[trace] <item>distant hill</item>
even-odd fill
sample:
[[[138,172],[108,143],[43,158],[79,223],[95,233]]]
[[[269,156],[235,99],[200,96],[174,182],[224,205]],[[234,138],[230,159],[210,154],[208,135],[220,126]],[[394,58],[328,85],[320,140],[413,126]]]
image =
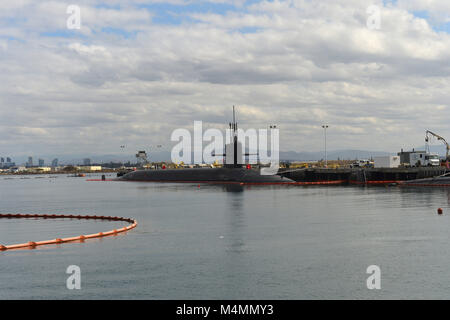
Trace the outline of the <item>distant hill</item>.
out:
[[[335,160],[339,159],[342,160],[365,159],[369,159],[373,157],[380,156],[389,155],[389,152],[372,151],[362,150],[334,150],[327,153],[328,160]],[[280,152],[280,160],[299,161],[315,161],[320,160],[325,158],[324,151],[318,152],[298,152],[291,151],[287,152]]]
[[[127,162],[129,161],[134,162],[136,161],[134,154],[114,154],[92,155],[87,154],[85,155],[74,154],[72,155],[33,155],[33,161],[36,165],[39,157],[45,160],[45,165],[49,165],[54,158],[59,158],[59,165],[76,164],[82,164],[85,157],[91,159],[91,163]],[[328,160],[345,159],[370,158],[374,156],[387,155],[390,153],[356,150],[340,150],[336,151],[330,151],[328,154]],[[290,151],[286,152],[280,151],[280,160],[299,161],[314,161],[324,159],[324,152],[298,152]],[[149,157],[150,161],[157,162],[166,161],[170,161],[171,157],[171,151],[161,151],[159,152],[150,152]],[[18,165],[22,165],[26,162],[28,157],[12,157],[13,161]]]
[[[326,157],[330,160],[335,160],[339,159],[343,160],[364,159],[369,159],[373,157],[391,155],[396,155],[397,153],[378,151],[356,150],[336,150],[334,151],[329,151]],[[306,160],[314,161],[324,159],[324,151],[316,152],[298,152],[291,151],[287,152],[280,152],[280,160],[303,161],[308,161]],[[446,149],[444,145],[434,145],[430,147],[430,152],[435,153],[443,157],[446,153]],[[425,150],[425,146],[422,146],[414,148],[416,150]],[[404,151],[412,151],[412,148],[410,149],[405,148]],[[400,152],[400,149],[397,151]]]
[[[432,153],[436,153],[440,155],[441,156],[445,156],[446,154],[446,148],[443,144],[441,145],[434,145],[430,146],[430,152]],[[414,148],[417,150],[425,150],[425,146],[422,146],[418,148]]]
[[[45,160],[45,165],[50,165],[53,158],[58,158],[61,165],[72,164],[82,164],[84,158],[90,158],[92,163],[126,162],[130,161],[135,163],[136,159],[134,154],[124,153],[123,154],[83,155],[78,154],[68,155],[33,155],[33,160],[36,165],[39,157]],[[376,156],[395,155],[396,153],[380,151],[356,150],[346,149],[344,150],[335,150],[329,151],[327,156],[329,160],[335,160],[339,159],[344,160],[365,159],[369,159]],[[280,160],[289,161],[316,161],[324,159],[324,151],[312,152],[280,151]],[[170,161],[171,157],[171,151],[160,151],[158,152],[149,152],[149,159],[155,162]],[[434,145],[430,147],[431,152],[444,156],[446,151],[444,145]],[[12,160],[18,165],[23,165],[27,160],[26,156],[16,157],[12,156]],[[425,146],[421,146],[414,149],[418,150],[425,150]],[[405,148],[404,150],[407,151],[413,150]]]

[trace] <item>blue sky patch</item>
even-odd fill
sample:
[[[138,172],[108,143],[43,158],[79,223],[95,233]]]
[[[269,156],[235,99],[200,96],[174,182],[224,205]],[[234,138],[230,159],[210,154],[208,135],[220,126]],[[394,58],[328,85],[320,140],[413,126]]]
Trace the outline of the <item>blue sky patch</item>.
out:
[[[153,23],[178,25],[185,22],[193,22],[189,15],[196,13],[202,14],[209,13],[224,15],[230,12],[247,12],[247,6],[256,3],[263,1],[261,0],[247,0],[243,6],[238,6],[226,3],[214,3],[202,1],[198,1],[194,3],[175,5],[177,4],[158,3],[138,5],[139,8],[145,8],[155,15],[153,18]]]
[[[84,35],[77,30],[57,30],[59,31],[45,32],[40,33],[40,36],[46,37],[65,38],[88,38],[86,37],[88,36]]]
[[[102,33],[118,35],[121,36],[126,39],[133,38],[135,37],[138,32],[139,31],[127,31],[123,29],[109,27],[105,27],[101,29],[101,31]]]

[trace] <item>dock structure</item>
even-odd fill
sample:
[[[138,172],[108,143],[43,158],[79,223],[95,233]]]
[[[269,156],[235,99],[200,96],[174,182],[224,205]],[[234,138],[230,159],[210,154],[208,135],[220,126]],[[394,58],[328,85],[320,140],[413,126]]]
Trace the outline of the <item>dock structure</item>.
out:
[[[442,175],[450,171],[444,167],[411,167],[409,168],[347,168],[331,169],[321,168],[289,169],[284,169],[280,170],[279,174],[298,182],[318,182],[341,181],[348,184],[379,184],[394,183],[404,181],[434,177]]]

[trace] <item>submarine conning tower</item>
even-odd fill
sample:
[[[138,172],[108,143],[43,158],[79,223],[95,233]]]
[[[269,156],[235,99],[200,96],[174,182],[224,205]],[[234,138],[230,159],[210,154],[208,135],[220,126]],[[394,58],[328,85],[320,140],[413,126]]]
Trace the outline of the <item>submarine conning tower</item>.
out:
[[[222,156],[224,157],[224,168],[242,168],[244,165],[243,156],[258,155],[256,154],[243,153],[242,143],[238,139],[238,125],[236,119],[235,110],[235,106],[233,106],[233,122],[229,122],[230,134],[231,135],[230,140],[231,142],[225,145],[225,152]]]
[[[242,162],[242,144],[238,140],[238,133],[237,135],[238,126],[236,120],[235,110],[235,106],[233,106],[233,122],[229,123],[230,130],[231,136],[231,142],[225,145],[225,153],[223,156],[225,157],[224,166],[230,168],[240,168],[243,166]]]
[[[248,170],[244,168],[245,162],[242,156],[248,156],[251,154],[243,153],[242,143],[238,141],[238,127],[235,114],[235,108],[233,105],[233,123],[229,122],[230,130],[230,141],[225,146],[225,154],[216,155],[224,157],[224,164],[222,168],[191,168],[180,170],[176,169],[162,170],[139,170],[130,172],[117,179],[119,180],[134,181],[170,182],[205,183],[216,183],[231,184],[235,183],[248,184],[264,184],[268,185],[275,184],[294,184],[295,182],[287,177],[283,177],[277,174],[273,175],[262,175],[256,170]]]

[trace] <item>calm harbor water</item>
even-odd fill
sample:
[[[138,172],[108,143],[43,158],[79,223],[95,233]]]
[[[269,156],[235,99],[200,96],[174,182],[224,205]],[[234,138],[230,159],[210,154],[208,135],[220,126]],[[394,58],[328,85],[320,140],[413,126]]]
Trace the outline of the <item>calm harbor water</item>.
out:
[[[0,213],[29,213],[111,215],[137,218],[139,224],[137,229],[120,236],[30,250],[0,252],[0,299],[363,299],[450,298],[450,189],[426,189],[390,187],[291,187],[245,187],[241,190],[229,190],[222,186],[120,182],[88,182],[83,178],[71,178],[61,174],[58,178],[47,176],[0,176]],[[0,243],[5,244],[65,237],[108,230],[122,226],[123,222],[60,220],[10,220],[0,219]],[[82,290],[67,290],[66,284],[68,265],[78,265],[81,269]],[[368,290],[366,268],[377,264],[381,269],[381,290]],[[435,211],[441,206],[445,214],[439,217]]]

